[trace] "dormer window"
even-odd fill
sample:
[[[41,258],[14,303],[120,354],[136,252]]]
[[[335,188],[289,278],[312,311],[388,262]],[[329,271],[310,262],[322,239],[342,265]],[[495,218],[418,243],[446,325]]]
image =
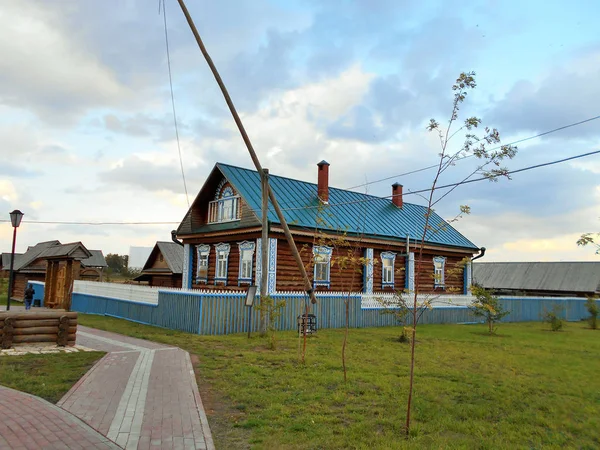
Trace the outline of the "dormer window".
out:
[[[219,223],[239,220],[239,196],[235,194],[233,188],[226,183],[222,183],[219,187],[215,196],[216,200],[209,202],[208,223]]]

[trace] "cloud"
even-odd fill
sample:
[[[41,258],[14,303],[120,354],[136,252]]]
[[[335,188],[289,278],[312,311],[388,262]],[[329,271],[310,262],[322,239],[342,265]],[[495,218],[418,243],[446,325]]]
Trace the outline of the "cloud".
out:
[[[553,67],[539,81],[521,80],[515,83],[511,90],[486,114],[486,118],[504,128],[512,130],[534,132],[546,131],[599,115],[597,100],[600,96],[600,46],[579,53],[566,64]],[[553,139],[557,137],[583,139],[600,136],[598,121],[564,130],[543,139]]]
[[[160,193],[162,191],[169,191],[173,193],[180,194],[184,193],[184,186],[179,163],[173,160],[161,161],[154,161],[143,158],[137,155],[133,155],[121,161],[113,168],[99,173],[98,178],[104,183],[111,185],[115,184],[128,186],[140,190]],[[190,179],[198,179],[198,173],[200,172],[204,178],[208,173],[207,168],[195,164],[185,165],[186,176]],[[191,185],[187,190],[193,198],[197,192],[190,191]],[[196,183],[191,184],[196,186]]]
[[[0,26],[3,30],[0,39],[0,103],[19,108],[27,108],[45,121],[53,123],[63,123],[74,119],[77,113],[81,113],[91,106],[115,104],[126,100],[129,95],[128,89],[118,82],[113,71],[99,62],[96,58],[69,35],[69,31],[60,26],[58,18],[62,11],[50,9],[45,3],[2,2],[0,6]]]

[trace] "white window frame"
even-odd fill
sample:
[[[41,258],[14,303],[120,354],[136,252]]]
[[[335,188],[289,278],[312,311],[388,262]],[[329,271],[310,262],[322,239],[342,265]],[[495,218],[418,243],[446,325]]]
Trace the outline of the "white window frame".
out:
[[[395,282],[395,265],[396,253],[387,251],[381,253],[380,257],[382,262],[382,287],[390,287],[394,288]],[[391,262],[391,266],[386,266],[384,262],[389,261]]]
[[[230,250],[230,244],[224,243],[215,244],[216,254],[216,258],[215,275],[214,284],[221,283],[227,286],[228,268],[228,262]]]
[[[331,260],[332,252],[333,248],[325,246],[313,246],[313,260],[314,264],[313,275],[313,287],[321,286],[325,286],[329,288],[331,284],[331,276],[330,272]],[[326,273],[325,279],[317,280],[317,269],[318,265],[324,265]]]
[[[434,288],[445,288],[445,268],[446,258],[441,256],[437,256],[433,258],[434,272]],[[439,263],[440,267],[437,267]]]
[[[208,274],[210,251],[210,245],[201,245],[196,245],[197,257],[197,262],[195,282],[196,284],[201,283],[208,283]],[[200,269],[204,266],[206,267],[206,271],[205,276],[200,276]],[[204,261],[207,263],[203,265],[200,264]]]
[[[252,284],[253,266],[253,262],[256,245],[254,242],[245,241],[238,243],[239,251],[239,262],[238,285],[243,283]],[[244,276],[244,269],[245,265],[248,270],[249,276]],[[248,259],[244,260],[244,255],[249,256],[249,261]]]

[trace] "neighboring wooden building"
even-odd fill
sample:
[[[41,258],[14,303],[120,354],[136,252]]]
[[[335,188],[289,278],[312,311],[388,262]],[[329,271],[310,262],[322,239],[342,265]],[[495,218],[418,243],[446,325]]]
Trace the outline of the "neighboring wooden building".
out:
[[[2,253],[1,255],[0,278],[9,278],[10,267],[11,257],[11,253]],[[15,265],[17,260],[22,254],[16,253],[15,254]]]
[[[487,289],[493,290],[500,295],[526,296],[579,297],[598,296],[600,292],[600,262],[478,262],[473,264],[473,282],[478,284]]]
[[[141,274],[133,279],[136,281],[147,282],[150,286],[173,287],[182,287],[183,257],[184,250],[182,244],[171,242],[158,241],[155,245],[142,269]]]
[[[402,185],[393,184],[390,199],[329,187],[328,178],[329,164],[324,161],[318,164],[318,184],[270,175],[269,181],[283,211],[316,290],[379,292],[414,288],[415,253],[425,222],[426,207],[402,202]],[[258,285],[263,269],[268,271],[268,291],[303,291],[297,268],[277,217],[270,206],[268,215],[269,223],[268,261],[263,265],[261,261],[261,181],[257,171],[217,163],[178,228],[176,236],[184,242],[183,286],[201,289],[243,289],[252,284]],[[470,279],[470,264],[465,264],[479,249],[439,216],[433,212],[430,219],[431,230],[427,235],[422,263],[423,271],[419,282],[421,292],[466,293]],[[341,271],[336,263],[342,255],[363,258],[364,265]],[[341,246],[332,241],[342,235],[347,246]]]
[[[38,243],[34,246],[30,246],[25,253],[15,258],[14,267],[14,282],[11,297],[22,300],[27,281],[38,281],[45,282],[49,261],[58,258],[64,258],[63,264],[68,258],[77,260],[77,271],[74,279],[83,279],[93,281],[102,281],[104,269],[107,265],[101,250],[87,250],[80,242],[63,244],[56,240]],[[10,256],[9,254],[8,263],[3,269],[10,270]]]

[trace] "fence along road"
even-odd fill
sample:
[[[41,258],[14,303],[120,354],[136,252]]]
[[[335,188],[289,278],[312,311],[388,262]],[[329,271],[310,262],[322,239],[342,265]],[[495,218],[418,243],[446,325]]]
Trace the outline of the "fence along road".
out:
[[[151,303],[133,295],[126,300],[125,288],[117,294],[102,288],[109,283],[78,282],[73,293],[72,309],[84,313],[106,315],[151,325],[203,335],[214,335],[247,332],[249,327],[248,310],[244,305],[245,294],[241,292],[152,288],[133,286],[150,292],[157,298]],[[380,293],[368,294],[361,293],[325,292],[316,294],[320,301],[315,305],[309,305],[309,312],[316,315],[318,328],[340,328],[345,326],[345,300],[349,301],[349,327],[397,326],[396,318],[390,314],[382,314],[384,309],[378,299],[387,298],[389,294]],[[540,321],[545,310],[550,310],[557,305],[563,312],[564,318],[568,320],[581,320],[588,316],[585,306],[585,298],[563,298],[499,297],[504,308],[512,312],[503,321]],[[446,295],[432,298],[432,308],[425,311],[420,323],[470,323],[482,320],[473,316],[467,306],[474,297],[466,295]],[[294,330],[297,326],[297,317],[305,312],[307,297],[301,293],[279,292],[271,295],[276,302],[285,301],[286,305],[276,325],[279,330]],[[257,309],[252,308],[252,331],[257,331],[260,323]],[[94,284],[94,293],[79,292],[80,283]],[[420,296],[421,301],[427,297]]]

